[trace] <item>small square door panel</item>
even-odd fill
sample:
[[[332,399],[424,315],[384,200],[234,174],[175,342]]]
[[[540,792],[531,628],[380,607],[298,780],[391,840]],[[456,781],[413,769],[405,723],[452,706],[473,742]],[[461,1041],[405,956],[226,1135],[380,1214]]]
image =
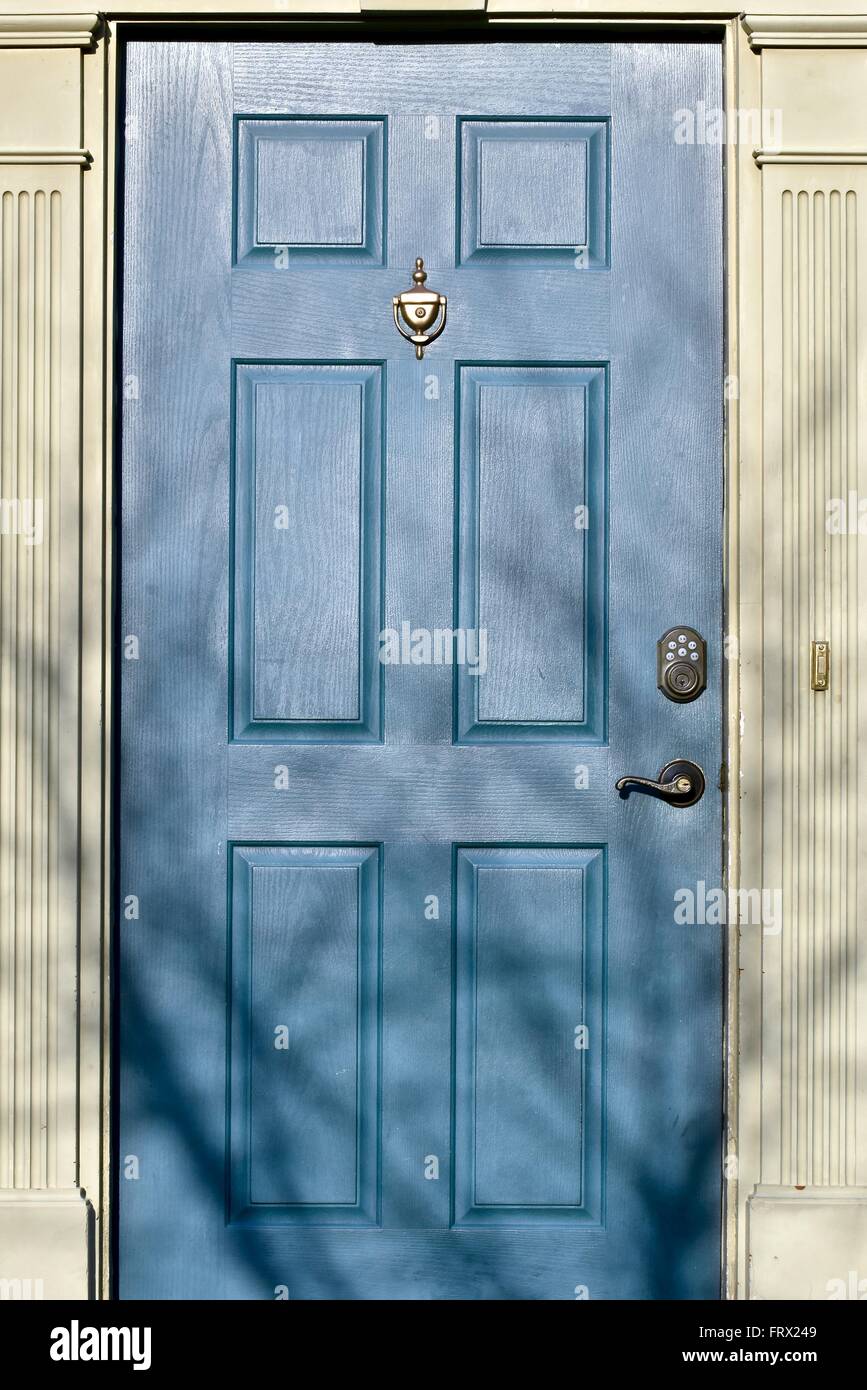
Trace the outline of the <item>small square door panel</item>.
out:
[[[607,265],[607,123],[601,121],[520,119],[460,120],[460,152],[458,249],[460,262],[517,258],[523,262],[572,262],[576,269],[597,268]]]
[[[315,261],[383,264],[384,251],[384,179],[386,135],[384,119],[311,119],[273,117],[236,120],[236,264],[271,269]]]

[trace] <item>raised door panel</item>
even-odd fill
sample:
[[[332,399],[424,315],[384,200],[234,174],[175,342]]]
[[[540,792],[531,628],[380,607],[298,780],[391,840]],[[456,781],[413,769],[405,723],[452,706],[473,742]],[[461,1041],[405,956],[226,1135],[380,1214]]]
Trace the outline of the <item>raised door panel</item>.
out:
[[[456,738],[463,742],[514,740],[602,742],[605,728],[606,546],[606,369],[600,365],[503,366],[469,365],[458,367],[459,429],[456,535],[457,627],[474,633],[485,663],[456,667]]]
[[[376,741],[380,738],[381,680],[377,639],[380,622],[382,571],[381,531],[383,366],[377,364],[260,364],[236,365],[236,435],[233,477],[234,546],[233,551],[234,616],[232,650],[233,738],[248,741]]]
[[[455,1119],[454,1216],[457,1225],[551,1224],[565,1221],[598,1223],[601,1219],[604,948],[605,928],[604,852],[598,848],[532,847],[459,848],[456,857],[456,1001],[454,1063]]]
[[[342,118],[308,120],[289,117],[241,118],[235,121],[235,261],[245,268],[283,269],[317,264],[382,264],[385,256],[385,237],[387,121],[382,116],[361,120]]]
[[[604,268],[608,262],[608,121],[522,119],[516,116],[491,119],[459,118],[457,144],[459,159],[457,217],[457,262],[481,262],[569,265],[577,269]]]
[[[372,847],[235,846],[231,858],[231,1094],[230,1127],[231,1221],[250,1224],[339,1223],[368,1225],[377,1221],[379,970],[378,850]]]

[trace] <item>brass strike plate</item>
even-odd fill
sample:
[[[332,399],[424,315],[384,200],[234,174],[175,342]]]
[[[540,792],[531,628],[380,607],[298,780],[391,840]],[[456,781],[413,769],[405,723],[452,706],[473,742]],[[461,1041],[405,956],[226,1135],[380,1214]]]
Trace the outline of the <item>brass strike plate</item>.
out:
[[[816,691],[825,691],[829,688],[830,665],[830,647],[827,641],[815,641],[811,642],[811,688]]]

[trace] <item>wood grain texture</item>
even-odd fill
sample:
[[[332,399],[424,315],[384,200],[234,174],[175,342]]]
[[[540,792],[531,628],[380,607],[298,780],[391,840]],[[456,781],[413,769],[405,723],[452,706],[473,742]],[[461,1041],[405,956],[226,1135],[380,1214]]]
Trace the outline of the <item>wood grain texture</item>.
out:
[[[120,1154],[137,1157],[140,1177],[122,1182],[118,1217],[128,1260],[120,1265],[121,1292],[135,1285],[134,1249],[144,1258],[158,1228],[176,1235],[190,1218],[225,1221],[226,1112],[223,1098],[226,1082],[227,952],[226,742],[228,689],[230,425],[231,375],[228,340],[232,170],[231,52],[228,46],[181,43],[128,48],[128,82],[137,107],[136,138],[128,143],[124,194],[125,226],[123,377],[128,383],[123,413],[121,633],[138,637],[139,659],[120,658],[120,778],[122,803],[117,884],[121,1070]],[[129,896],[139,899],[138,918],[123,915]]]
[[[704,1273],[701,1283],[707,1297],[717,1297],[720,1160],[717,1117],[721,1114],[722,959],[720,927],[676,925],[670,906],[674,889],[722,882],[720,802],[716,772],[721,758],[722,276],[722,181],[718,146],[676,146],[671,135],[671,113],[701,100],[721,106],[719,53],[711,47],[687,45],[675,63],[662,46],[617,44],[612,51],[612,103],[619,116],[612,168],[612,208],[632,204],[653,215],[612,217],[612,271],[619,311],[612,317],[610,567],[610,743],[620,767],[660,767],[669,756],[695,758],[709,776],[703,801],[682,816],[660,817],[651,801],[633,798],[612,803],[610,841],[607,1067],[625,1080],[624,1090],[609,1106],[608,1183],[642,1152],[642,1190],[647,1208],[668,1202]],[[708,641],[708,689],[694,704],[671,705],[655,688],[655,671],[649,663],[654,643],[671,621],[692,623]],[[648,1153],[642,1140],[651,1098],[659,1130],[676,1136],[672,1145]],[[643,1029],[634,1033],[635,999],[644,998]],[[678,1195],[689,1188],[692,1197],[686,1207]]]
[[[489,246],[550,246],[581,247],[586,242],[586,150],[584,142],[549,137],[545,139],[532,138],[501,140],[481,139],[479,155],[479,234],[481,244]]]
[[[605,733],[606,554],[605,515],[608,469],[606,442],[606,376],[604,367],[472,367],[459,367],[458,515],[456,519],[457,626],[485,635],[485,671],[475,675],[468,665],[457,673],[456,737],[463,741],[508,739],[601,741]]]
[[[609,110],[609,50],[606,44],[557,45],[533,43],[436,44],[420,49],[414,44],[378,44],[338,43],[329,45],[325,62],[321,45],[301,42],[293,44],[239,43],[234,48],[234,86],[236,110],[247,113],[346,114],[350,102],[352,114],[390,110],[402,115],[427,115],[434,112],[498,114],[573,114],[603,115]],[[431,83],[414,84],[409,75],[418,73],[425,62],[430,65]],[[520,112],[515,111],[515,92],[520,93]],[[505,73],[512,93],[503,92]]]
[[[256,456],[256,551],[253,557],[255,670],[254,719],[355,719],[359,712],[358,686],[360,518],[359,514],[362,396],[358,384],[293,386],[274,383],[257,389]],[[291,523],[285,538],[275,524],[278,507],[285,506]]]
[[[257,239],[261,244],[330,245],[358,246],[364,234],[364,143],[358,139],[327,140],[311,138],[282,143],[268,142],[257,152]]]
[[[361,121],[348,118],[309,120],[283,116],[264,119],[238,118],[235,123],[236,208],[235,215],[236,262],[247,268],[270,270],[278,267],[382,263],[385,248],[387,124],[384,118]]]
[[[604,840],[608,832],[610,791],[615,775],[607,749],[591,745],[525,744],[508,741],[467,746],[391,744],[384,746],[269,745],[265,748],[239,744],[231,747],[229,761],[230,835],[236,839],[327,839],[450,842],[488,838],[506,841],[534,838]],[[575,787],[575,767],[579,759],[590,785],[578,792]],[[285,770],[286,790],[275,786],[275,766]]]
[[[487,120],[457,119],[456,150],[459,162],[457,219],[461,262],[520,262],[525,265],[567,264],[583,271],[603,267],[608,261],[609,209],[610,123],[574,117],[570,119]]]
[[[236,434],[233,463],[233,552],[234,626],[232,638],[233,738],[318,740],[336,738],[369,741],[380,737],[379,597],[383,562],[381,533],[383,369],[378,365],[321,364],[237,366],[235,373]]]
[[[250,1224],[336,1221],[342,1224],[369,1224],[376,1219],[378,1183],[377,1164],[378,951],[379,917],[376,850],[294,847],[254,850],[235,846],[232,856],[233,902],[231,921],[232,947],[231,1155],[232,1219]]]
[[[586,1282],[595,1297],[713,1297],[718,1290],[720,937],[674,925],[674,889],[719,874],[720,810],[712,772],[719,760],[721,225],[719,149],[684,152],[671,139],[671,110],[719,93],[719,52],[701,45],[446,45],[424,49],[437,68],[436,101],[407,79],[406,46],[142,46],[131,66],[128,96],[144,138],[129,146],[131,304],[124,358],[146,363],[148,382],[124,441],[124,627],[145,633],[147,657],[125,679],[124,882],[139,884],[144,917],[123,935],[125,1148],[143,1155],[144,1182],[122,1196],[123,1293],[153,1290],[267,1298],[283,1283],[295,1298],[565,1298]],[[271,268],[232,260],[232,119],[387,120],[387,264]],[[455,667],[412,662],[383,668],[382,744],[339,736],[296,742],[273,712],[325,710],[343,724],[354,676],[346,608],[353,585],[375,598],[347,557],[358,541],[357,418],[321,379],[379,370],[384,388],[383,626],[451,629],[473,545],[481,563],[479,593],[502,642],[484,712],[491,739],[457,742]],[[612,189],[599,263],[459,258],[459,117],[483,122],[587,119],[609,133]],[[280,396],[263,431],[260,527],[302,458],[291,506],[295,568],[262,550],[263,737],[227,737],[231,661],[250,649],[228,645],[232,363]],[[351,946],[377,912],[360,906],[353,922],[342,856],[375,871],[381,925],[375,977],[379,1090],[350,1104],[339,1077],[371,1017],[368,994],[350,1020]],[[656,691],[655,638],[679,618],[700,627],[715,653],[709,692],[695,706],[670,706]],[[420,364],[393,329],[390,306],[419,254],[450,305],[449,327]],[[249,971],[258,1002],[243,1021],[247,984],[232,983],[233,1017],[247,1026],[225,1055],[227,854],[231,847],[267,874],[232,928],[233,961]],[[706,798],[688,814],[648,797],[617,798],[612,783],[624,771],[651,775],[672,756],[695,756],[710,772]],[[251,1041],[257,1096],[246,1155],[222,1147],[226,1072]],[[356,1115],[359,1152],[375,1135],[378,1174],[348,1212],[350,1112]],[[281,1089],[264,1018],[293,997],[289,1084]],[[459,886],[457,853],[495,856],[475,906]],[[465,441],[463,383],[475,372],[489,395]],[[141,288],[167,260],[169,301],[149,304]],[[482,981],[475,1039],[465,1031],[471,972]],[[469,1075],[476,1089],[471,1189],[465,1100]],[[165,160],[176,173],[163,200],[152,166]],[[591,532],[575,532],[575,507],[591,498]],[[590,1056],[574,1050],[574,1027],[590,1020]],[[478,532],[462,489],[476,469]],[[158,1276],[146,1231],[165,1233]],[[249,965],[244,920],[262,928]],[[323,657],[318,674],[300,652],[300,637]],[[545,673],[542,695],[526,676],[530,659]],[[324,1145],[324,1114],[334,1106],[333,1148]],[[171,813],[154,812],[171,785]],[[515,216],[535,219],[530,195]]]
[[[335,294],[334,272],[314,266],[304,274],[309,292],[299,296],[294,272],[274,270],[267,274],[236,276],[233,282],[232,354],[241,360],[337,358],[340,345],[344,359],[405,361],[391,318],[391,297],[409,286],[415,257],[423,254],[431,286],[450,298],[448,331],[425,353],[429,371],[450,371],[453,361],[521,362],[599,362],[610,354],[611,284],[607,276],[576,271],[572,262],[556,271],[534,266],[530,277],[518,272],[510,277],[506,291],[502,272],[491,264],[473,262],[454,270],[453,221],[443,230],[440,244],[437,225],[422,227],[411,237],[399,235],[391,208],[390,269],[340,267],[340,327],[319,307]],[[563,337],[556,358],[552,350],[552,332]],[[473,291],[468,293],[467,277],[472,269]],[[404,254],[391,248],[402,244]]]
[[[479,686],[479,717],[483,720],[556,720],[581,722],[583,717],[585,593],[583,539],[565,520],[585,498],[584,398],[580,387],[533,384],[499,387],[489,382],[479,389],[478,513],[479,517],[479,626],[487,632],[493,660]],[[533,537],[550,536],[552,543],[530,566],[525,557]],[[556,544],[565,531],[569,546]]]
[[[602,850],[458,849],[456,859],[455,1208],[457,1225],[513,1225],[527,1220],[599,1222],[602,1159],[598,1128],[602,1059],[600,1049],[576,1047],[576,1027],[592,1037],[602,1020],[603,875]]]

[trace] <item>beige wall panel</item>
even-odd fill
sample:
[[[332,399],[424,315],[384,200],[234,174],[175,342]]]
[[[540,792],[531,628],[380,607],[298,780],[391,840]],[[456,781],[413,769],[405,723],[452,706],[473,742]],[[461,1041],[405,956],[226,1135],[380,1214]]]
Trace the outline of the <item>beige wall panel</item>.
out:
[[[791,1196],[772,1188],[761,1188],[749,1200],[749,1238],[753,1264],[749,1297],[762,1300],[862,1300],[867,1298],[867,1270],[863,1259],[867,1245],[867,1190],[837,1192],[828,1188],[808,1190]]]
[[[867,496],[863,403],[867,395],[867,124],[863,103],[867,58],[863,47],[766,48],[762,52],[763,105],[782,110],[782,148],[760,155],[762,185],[763,347],[763,779],[761,803],[761,884],[782,897],[782,930],[761,935],[761,961],[748,964],[759,976],[742,995],[740,1129],[759,1126],[759,1151],[741,1171],[749,1265],[741,1287],[749,1297],[806,1299],[852,1296],[835,1292],[853,1268],[867,1272],[867,1041],[861,1022],[867,1010],[864,905],[867,846],[859,794],[867,746],[865,643],[867,630],[867,536],[859,532],[858,498]],[[810,660],[813,641],[830,642],[830,688],[812,689]]]
[[[78,49],[20,49],[0,47],[0,150],[20,149],[31,150],[79,143],[80,111],[80,78],[81,56]],[[49,92],[52,98],[35,104],[32,98],[34,92]]]
[[[867,150],[867,32],[865,28],[863,47],[834,49],[820,48],[794,49],[768,48],[762,52],[762,75],[763,101],[766,108],[783,110],[782,132],[784,148],[802,151]]]
[[[856,1022],[867,1005],[858,975],[859,888],[864,882],[864,849],[859,846],[858,750],[867,734],[863,676],[867,597],[864,537],[828,534],[829,506],[867,483],[860,459],[863,429],[861,405],[865,390],[863,282],[867,223],[867,175],[858,167],[775,166],[764,171],[766,265],[777,271],[766,276],[766,426],[765,517],[779,544],[769,546],[766,570],[766,758],[773,773],[765,787],[765,881],[782,892],[785,919],[779,937],[765,937],[764,1061],[762,1179],[791,1186],[863,1183],[864,1155],[858,1142],[865,1098],[858,1081],[866,1061]],[[814,639],[831,642],[831,688],[825,693],[810,689],[810,644]]]
[[[0,673],[0,801],[5,851],[0,864],[0,1036],[14,1040],[0,1071],[0,1188],[72,1186],[75,1182],[76,1008],[71,982],[76,979],[77,915],[67,871],[77,856],[76,734],[77,714],[77,626],[80,297],[79,293],[81,168],[74,165],[13,166],[0,169],[0,281],[2,285],[2,534],[0,538]]]
[[[78,1194],[47,1190],[39,1191],[0,1192],[0,1299],[11,1301],[85,1299],[93,1294],[93,1272],[91,1227],[92,1213],[88,1205]]]
[[[79,1090],[79,578],[80,574],[82,181],[88,157],[81,148],[80,48],[9,48],[0,28],[0,520],[0,1040],[0,1293],[4,1297],[87,1297],[88,1288],[88,1208],[79,1191]]]

